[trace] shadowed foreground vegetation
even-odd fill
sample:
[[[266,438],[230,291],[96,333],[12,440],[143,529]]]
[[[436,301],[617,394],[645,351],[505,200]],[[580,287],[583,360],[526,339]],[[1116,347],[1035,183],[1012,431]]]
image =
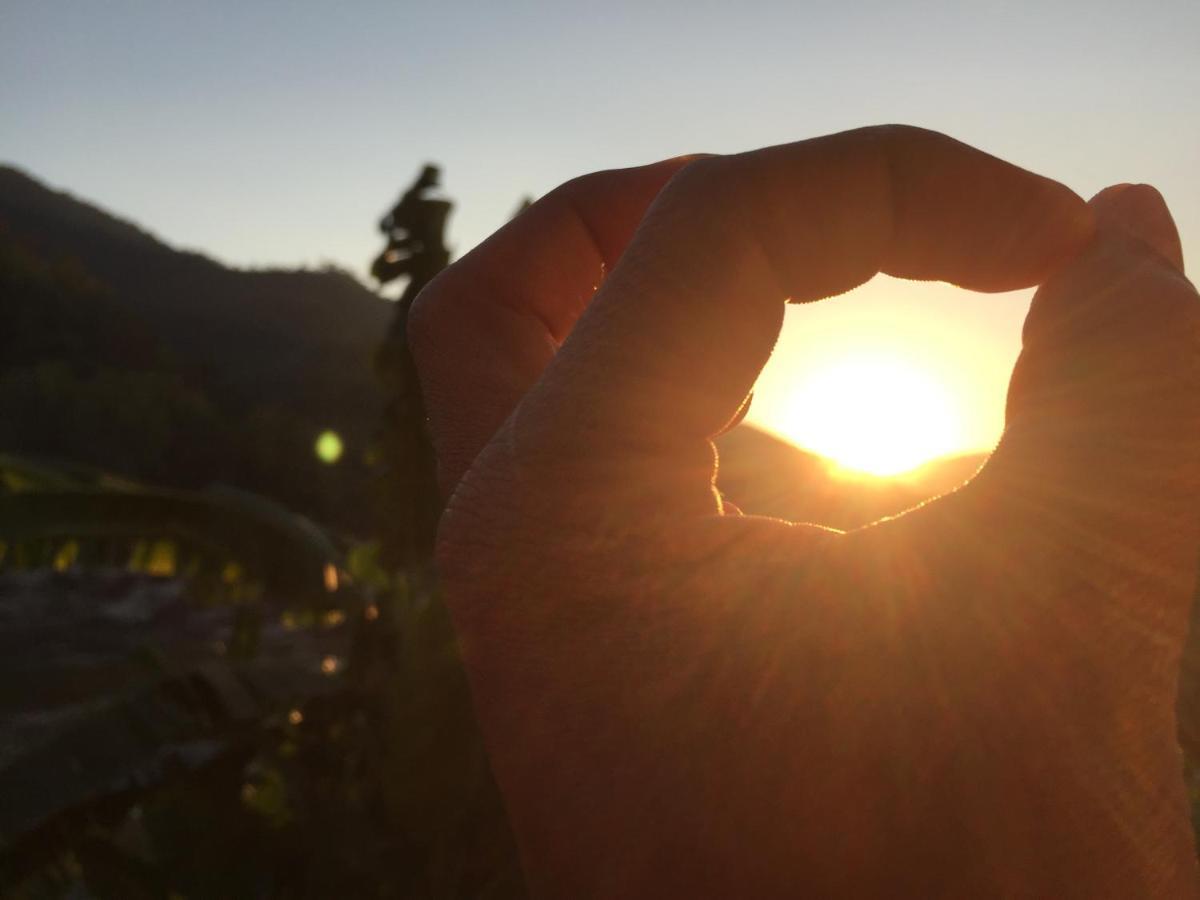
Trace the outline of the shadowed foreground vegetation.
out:
[[[181,586],[180,606],[220,613],[192,643],[178,625],[151,631],[135,647],[97,647],[95,625],[83,618],[90,639],[60,627],[55,638],[73,644],[71,663],[5,654],[10,680],[28,663],[41,678],[0,702],[0,726],[11,731],[32,712],[59,716],[54,728],[7,743],[0,759],[0,885],[9,897],[120,897],[516,897],[521,883],[507,827],[478,741],[450,625],[426,578],[385,573],[375,544],[336,548],[315,527],[271,504],[247,498],[150,490],[123,480],[95,477],[85,486],[77,475],[10,458],[0,468],[0,616],[19,606],[21,588],[37,571],[53,573],[37,585],[39,605],[64,605],[70,578],[92,594],[85,602],[110,617],[124,635],[165,615],[161,607],[144,616],[131,607],[142,593]],[[26,609],[24,637],[52,633]],[[127,572],[116,597],[97,596],[99,585]],[[74,668],[75,677],[55,682],[62,665]]]
[[[392,307],[340,272],[240,272],[168,247],[134,226],[10,170],[0,168],[0,346],[0,672],[0,872],[0,896],[15,898],[515,898],[525,895],[513,842],[477,734],[452,629],[426,566],[397,571],[371,507],[373,438],[385,403],[372,374],[372,359],[388,332]],[[899,511],[968,479],[981,459],[950,460],[906,482],[832,480],[821,461],[744,426],[721,438],[722,488],[747,511],[852,527]],[[1182,739],[1191,754],[1200,748],[1200,654],[1190,648],[1181,693]],[[338,433],[346,451],[330,465],[314,454],[314,441],[326,430]],[[1200,811],[1200,771],[1188,756],[1185,769],[1195,809]]]

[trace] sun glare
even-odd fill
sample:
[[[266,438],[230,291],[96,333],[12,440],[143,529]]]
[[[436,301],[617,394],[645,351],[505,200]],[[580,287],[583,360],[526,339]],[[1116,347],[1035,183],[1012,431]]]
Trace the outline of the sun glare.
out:
[[[960,450],[963,444],[962,418],[952,395],[939,380],[924,371],[919,363],[898,356],[863,354],[838,358],[810,372],[789,404],[787,421],[779,424],[788,436],[809,449],[833,460],[838,467],[848,472],[884,476],[899,475],[937,457]]]

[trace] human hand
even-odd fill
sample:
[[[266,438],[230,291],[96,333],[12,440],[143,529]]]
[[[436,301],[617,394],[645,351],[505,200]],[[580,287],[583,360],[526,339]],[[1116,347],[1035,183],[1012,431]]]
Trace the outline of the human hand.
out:
[[[1193,496],[1200,477],[1200,350],[1195,292],[1182,276],[1170,215],[1146,188],[1110,189],[1087,206],[1066,189],[930,132],[895,127],[847,133],[752,153],[591,175],[554,192],[437,279],[418,299],[409,327],[449,503],[439,537],[439,564],[487,744],[536,896],[1190,896],[1195,870],[1174,736],[1173,693],[1200,535]],[[881,271],[995,292],[1045,282],[1031,307],[1001,447],[971,484],[912,513],[846,534],[773,520],[722,515],[710,438],[735,417],[777,337],[785,296],[801,302],[841,293]]]

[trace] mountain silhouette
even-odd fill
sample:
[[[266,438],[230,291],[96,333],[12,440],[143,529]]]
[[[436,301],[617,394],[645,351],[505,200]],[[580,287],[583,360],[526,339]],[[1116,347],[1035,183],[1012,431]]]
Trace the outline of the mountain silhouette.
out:
[[[951,491],[965,482],[982,466],[987,454],[953,456],[934,460],[903,476],[891,478],[839,475],[828,459],[804,451],[770,433],[743,423],[717,439],[719,459],[718,488],[745,513],[820,524],[847,530],[903,511],[929,498]]]
[[[0,310],[8,327],[0,336],[0,450],[57,457],[169,485],[194,488],[218,481],[266,494],[319,519],[359,531],[370,528],[370,477],[365,457],[381,413],[381,397],[371,364],[386,331],[393,307],[342,271],[248,271],[227,267],[200,254],[177,250],[138,226],[9,167],[0,166]],[[762,430],[744,424],[719,439],[721,489],[746,512],[849,528],[902,510],[964,482],[982,464],[982,455],[939,460],[902,479],[844,479],[833,474],[828,462]],[[338,431],[348,451],[336,467],[323,466],[313,455],[313,440],[326,429]]]
[[[389,319],[390,305],[344,273],[333,271],[247,271],[227,268],[199,254],[175,250],[141,229],[65,193],[55,192],[11,167],[0,167],[0,229],[44,259],[73,259],[111,291],[119,306],[143,320],[184,364],[202,370],[204,381],[226,399],[249,402],[278,401],[287,406],[298,393],[315,412],[328,412],[331,425],[344,416],[346,403],[360,403],[374,391],[370,357]]]
[[[229,268],[199,254],[176,250],[137,226],[63,192],[55,191],[14,168],[0,166],[0,305],[8,333],[0,337],[0,423],[0,444],[10,451],[55,455],[182,487],[220,481],[269,494],[320,518],[363,526],[365,454],[382,408],[371,362],[388,324],[391,305],[341,271],[248,271]],[[339,432],[348,453],[335,469],[313,458],[313,440],[326,429]],[[104,409],[38,409],[71,400],[102,402]],[[75,428],[63,420],[74,416],[92,420]],[[137,432],[158,430],[139,444]]]

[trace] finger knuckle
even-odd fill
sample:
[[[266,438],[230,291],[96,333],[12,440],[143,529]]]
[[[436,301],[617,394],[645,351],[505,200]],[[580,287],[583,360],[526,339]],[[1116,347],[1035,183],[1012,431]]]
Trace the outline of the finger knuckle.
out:
[[[436,306],[427,289],[414,301],[407,314],[406,329],[406,334],[410,350],[415,354],[427,343],[433,331],[432,321],[437,312]]]
[[[879,140],[898,141],[911,140],[928,133],[925,129],[903,123],[884,123],[856,129],[856,133],[861,135]]]
[[[866,146],[874,146],[890,166],[895,166],[905,160],[937,157],[947,153],[962,150],[966,145],[943,132],[907,124],[891,123],[866,127],[849,133],[852,142]]]
[[[574,177],[560,184],[552,190],[543,198],[543,202],[549,201],[568,200],[587,194],[592,187],[596,185],[603,173],[595,172]]]
[[[419,369],[432,354],[438,345],[447,320],[451,316],[448,307],[453,293],[449,288],[455,277],[455,267],[451,266],[440,273],[418,294],[408,310],[405,323],[405,333],[409,350]]]
[[[733,170],[729,157],[714,156],[693,160],[682,167],[671,179],[662,192],[662,202],[673,207],[681,207],[694,213],[704,210],[726,209],[729,202],[741,189],[740,181]]]
[[[611,190],[614,176],[619,170],[610,169],[592,172],[574,177],[562,183],[550,192],[545,199],[552,206],[562,203],[572,207],[579,201]]]

